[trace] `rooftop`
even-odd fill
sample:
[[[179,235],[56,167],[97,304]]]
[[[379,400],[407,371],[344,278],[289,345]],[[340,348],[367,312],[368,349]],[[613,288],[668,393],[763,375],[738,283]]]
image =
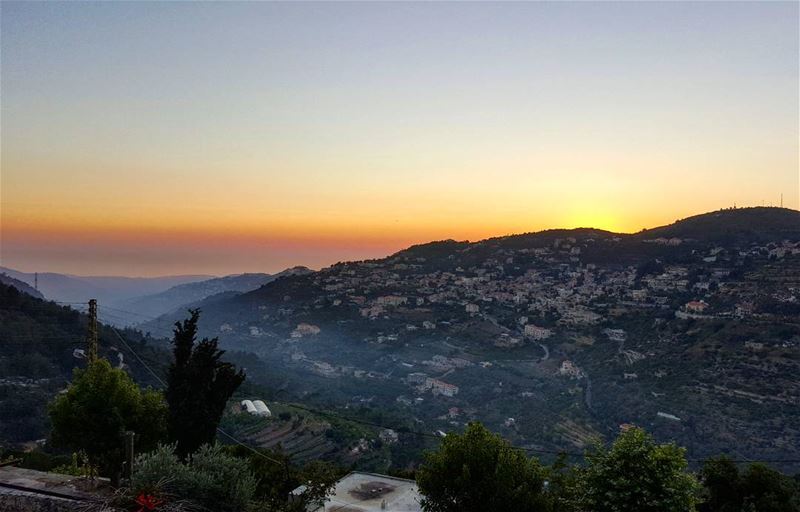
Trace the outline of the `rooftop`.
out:
[[[416,484],[413,480],[409,480],[371,473],[354,472],[347,475],[336,483],[334,492],[328,499],[321,510],[328,512],[336,510],[338,512],[421,512],[420,497]]]

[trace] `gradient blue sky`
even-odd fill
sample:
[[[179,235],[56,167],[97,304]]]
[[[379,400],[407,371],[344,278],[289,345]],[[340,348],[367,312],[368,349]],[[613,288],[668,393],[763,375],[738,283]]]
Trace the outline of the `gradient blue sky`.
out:
[[[269,271],[300,263],[316,267],[340,260],[380,256],[411,243],[444,238],[475,238],[554,227],[594,226],[628,232],[725,206],[777,203],[782,192],[786,206],[798,208],[798,2],[485,3],[3,2],[0,73],[2,117],[2,264],[26,270],[134,274]]]

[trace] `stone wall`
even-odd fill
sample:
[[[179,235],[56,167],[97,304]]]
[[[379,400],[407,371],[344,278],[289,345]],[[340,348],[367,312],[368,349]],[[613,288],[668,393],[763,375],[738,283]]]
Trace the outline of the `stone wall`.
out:
[[[83,502],[35,493],[0,487],[0,512],[63,512],[80,510]]]

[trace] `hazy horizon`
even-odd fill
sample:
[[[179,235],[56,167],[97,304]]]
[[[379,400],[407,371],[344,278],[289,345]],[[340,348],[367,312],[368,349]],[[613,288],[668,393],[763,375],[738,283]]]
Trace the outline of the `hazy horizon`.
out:
[[[12,268],[89,275],[156,275],[273,272],[296,265],[318,268],[340,261],[381,257],[409,245],[448,238],[472,240],[555,227],[594,227],[627,233],[726,207],[769,204],[800,208],[798,66],[800,41],[797,3],[132,3],[2,2],[2,127],[2,239],[0,264]]]
[[[348,259],[340,259],[322,264],[317,266],[307,265],[303,263],[292,264],[279,268],[236,270],[224,273],[207,273],[202,272],[194,273],[155,274],[86,274],[48,269],[28,268],[24,266],[16,267],[0,264],[0,266],[26,273],[58,273],[72,275],[76,277],[113,277],[136,278],[160,278],[190,276],[207,276],[211,278],[250,273],[263,273],[274,274],[293,267],[304,266],[316,271],[339,262],[385,258],[398,251],[413,245],[452,239],[451,237],[433,240],[423,240],[415,242],[393,249],[389,252],[368,257]],[[570,228],[565,228],[558,226],[552,226],[539,230],[497,234],[478,239],[460,239],[456,241],[477,242],[491,238],[499,237],[512,236],[548,230],[569,229],[603,229],[592,226],[578,226]],[[657,225],[643,227],[642,230],[658,228],[671,224],[671,222]],[[675,219],[676,222],[694,216],[712,212],[699,212],[680,219]],[[764,206],[734,206],[738,209],[758,208]],[[611,231],[618,234],[633,234],[635,231]],[[779,205],[764,205],[768,207],[779,207]],[[792,211],[800,211],[796,209]]]

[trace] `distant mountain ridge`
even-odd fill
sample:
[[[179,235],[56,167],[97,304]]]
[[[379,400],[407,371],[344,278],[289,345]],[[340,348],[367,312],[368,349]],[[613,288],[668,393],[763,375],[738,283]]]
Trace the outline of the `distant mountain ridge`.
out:
[[[42,299],[44,298],[43,294],[31,286],[24,282],[9,276],[4,273],[0,273],[0,283],[8,286],[12,286],[18,290],[31,296],[37,298]]]
[[[81,276],[48,272],[39,272],[38,277],[38,289],[47,299],[65,302],[87,302],[91,297],[107,304],[112,304],[139,296],[161,292],[173,286],[209,279],[214,276],[200,275],[187,275],[156,277],[94,276]],[[18,271],[10,268],[0,267],[0,273],[4,273],[10,277],[34,287],[37,274]]]
[[[234,274],[222,277],[182,284],[172,287],[160,293],[138,297],[119,303],[119,308],[135,313],[140,317],[129,319],[134,323],[142,323],[145,317],[152,317],[182,309],[201,302],[207,298],[221,294],[249,292],[281,277],[309,274],[311,270],[305,267],[297,266],[275,274],[255,273]]]

